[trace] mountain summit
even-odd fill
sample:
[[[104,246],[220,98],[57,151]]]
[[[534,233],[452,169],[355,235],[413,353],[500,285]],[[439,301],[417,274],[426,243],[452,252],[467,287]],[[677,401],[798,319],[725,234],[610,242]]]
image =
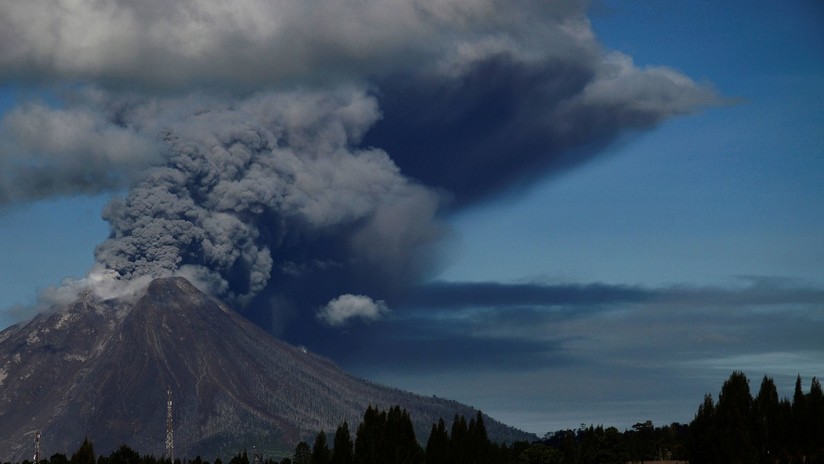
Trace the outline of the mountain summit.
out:
[[[320,430],[332,431],[345,420],[355,428],[369,404],[384,408],[398,404],[410,411],[419,439],[425,439],[433,422],[460,414],[471,418],[477,411],[453,401],[415,395],[368,382],[348,375],[328,360],[275,339],[225,305],[205,295],[182,277],[155,279],[139,299],[101,301],[88,293],[55,313],[39,315],[26,324],[19,324],[0,332],[0,454],[0,459],[15,461],[32,458],[34,431],[42,431],[42,457],[57,452],[72,453],[87,436],[99,453],[107,453],[124,443],[143,453],[164,456],[167,425],[167,391],[171,391],[175,456],[231,456],[243,448],[290,449],[300,440],[307,440]],[[532,437],[487,418],[487,428],[492,440],[507,441]]]

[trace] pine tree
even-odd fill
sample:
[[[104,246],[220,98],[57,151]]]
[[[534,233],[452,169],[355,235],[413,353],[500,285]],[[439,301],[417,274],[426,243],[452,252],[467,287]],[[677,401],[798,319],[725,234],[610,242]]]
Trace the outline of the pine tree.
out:
[[[445,423],[441,417],[437,424],[433,424],[430,436],[427,442],[425,456],[427,464],[446,464],[450,463],[449,456],[449,437],[447,433]]]
[[[758,393],[753,402],[753,417],[756,423],[755,438],[755,443],[761,444],[759,452],[762,460],[769,461],[771,456],[776,456],[778,450],[776,445],[780,432],[781,424],[779,399],[776,386],[772,378],[765,375],[763,379]]]
[[[474,464],[483,464],[489,461],[490,456],[489,451],[491,443],[488,438],[483,418],[482,412],[478,411],[475,418],[470,421],[467,430],[467,461]]]
[[[824,460],[824,394],[820,382],[814,377],[812,378],[810,390],[806,398],[808,436],[807,441],[808,446],[806,450],[809,456],[814,457],[820,460]]]
[[[799,459],[804,455],[803,451],[807,442],[808,431],[806,426],[807,422],[807,414],[806,399],[802,389],[802,381],[800,375],[797,375],[794,391],[791,410],[792,414],[791,421],[792,434],[790,443],[790,447]]]
[[[450,462],[454,464],[462,464],[467,462],[466,458],[467,436],[468,432],[467,425],[465,418],[456,414],[453,420],[450,434],[449,449]]]
[[[755,426],[751,413],[752,404],[753,400],[749,389],[748,380],[743,372],[735,371],[723,385],[716,410],[717,414],[718,426],[725,432],[717,437],[720,446],[721,458],[723,462],[734,464],[739,463],[749,463],[755,460],[753,433]]]
[[[382,436],[386,418],[385,412],[380,412],[375,408],[370,405],[365,412],[363,421],[359,425],[356,434],[354,449],[354,462],[357,464],[384,464],[379,460],[380,448],[383,438]]]
[[[353,442],[349,430],[348,423],[346,422],[339,426],[334,436],[333,451],[331,460],[332,464],[353,464]]]
[[[710,394],[706,394],[703,402],[699,407],[695,417],[691,423],[689,429],[688,451],[690,464],[702,464],[718,462],[717,450],[718,445],[715,439],[717,425],[715,404]]]
[[[311,464],[311,451],[307,442],[301,441],[296,446],[292,460],[293,464]]]
[[[95,464],[95,457],[94,453],[93,444],[86,437],[83,442],[76,452],[72,456],[70,462],[72,464]]]
[[[415,435],[413,425],[409,413],[404,408],[403,410],[398,406],[394,406],[388,411],[383,437],[382,456],[381,454],[382,462],[389,464],[421,464],[424,460],[424,453],[419,444]]]
[[[316,437],[315,441],[312,448],[310,460],[311,464],[330,464],[330,454],[327,443],[325,431],[321,430]]]

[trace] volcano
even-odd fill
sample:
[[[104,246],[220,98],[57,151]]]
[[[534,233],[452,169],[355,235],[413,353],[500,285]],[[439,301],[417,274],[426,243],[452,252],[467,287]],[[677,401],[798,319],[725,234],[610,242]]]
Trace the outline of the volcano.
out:
[[[454,401],[417,395],[376,384],[349,375],[327,359],[279,341],[225,305],[204,294],[182,277],[155,279],[140,296],[103,301],[88,292],[59,310],[11,327],[0,333],[0,459],[14,462],[32,458],[34,431],[41,431],[42,457],[58,452],[72,453],[86,437],[94,444],[96,452],[107,455],[123,443],[144,454],[166,455],[167,401],[170,396],[175,457],[228,457],[248,447],[272,452],[292,450],[299,440],[311,440],[319,430],[333,431],[345,420],[353,431],[369,404],[384,409],[397,404],[409,411],[419,439],[425,440],[433,422],[459,415],[474,417],[477,410]],[[485,417],[490,439],[507,442],[535,437]]]

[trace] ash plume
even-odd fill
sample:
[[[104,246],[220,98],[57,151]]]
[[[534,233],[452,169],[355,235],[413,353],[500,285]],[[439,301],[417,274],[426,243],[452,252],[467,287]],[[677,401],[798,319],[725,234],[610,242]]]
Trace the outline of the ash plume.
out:
[[[244,308],[270,328],[292,313],[314,322],[313,312],[341,295],[359,295],[391,305],[394,294],[432,274],[440,262],[449,213],[513,191],[535,180],[581,164],[626,133],[651,128],[663,120],[724,102],[712,88],[664,67],[637,68],[628,56],[601,48],[586,17],[587,1],[509,3],[499,0],[303,2],[236,1],[231,9],[217,1],[117,1],[104,8],[94,1],[63,2],[34,1],[0,3],[0,82],[31,81],[48,97],[18,105],[0,121],[0,207],[57,196],[109,192],[120,194],[102,211],[111,228],[110,237],[95,249],[96,264],[87,278],[64,285],[54,296],[86,285],[107,296],[153,276],[184,275],[214,295]]]
[[[189,115],[184,121],[162,131],[168,154],[164,165],[150,169],[124,198],[112,201],[102,214],[111,225],[111,237],[96,249],[96,261],[125,280],[181,274],[199,282],[215,295],[243,306],[270,284],[275,286],[284,278],[295,280],[316,278],[327,268],[354,276],[366,273],[390,286],[414,278],[426,264],[426,249],[439,240],[442,226],[437,217],[439,195],[405,177],[382,150],[353,148],[369,125],[379,116],[375,100],[359,91],[339,92],[256,94],[248,99]],[[126,120],[145,116],[140,105],[120,115]]]

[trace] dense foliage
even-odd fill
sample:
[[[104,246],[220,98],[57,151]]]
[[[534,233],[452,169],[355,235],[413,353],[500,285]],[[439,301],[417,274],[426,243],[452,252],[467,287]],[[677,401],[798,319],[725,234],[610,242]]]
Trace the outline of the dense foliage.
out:
[[[723,385],[716,404],[710,394],[706,395],[690,425],[676,423],[658,428],[649,420],[622,432],[614,427],[589,426],[547,433],[541,441],[499,444],[489,441],[482,413],[468,420],[456,414],[449,428],[443,419],[432,426],[425,448],[417,441],[409,413],[396,405],[385,412],[369,406],[353,437],[346,421],[337,428],[330,448],[325,431],[319,432],[311,446],[305,441],[298,442],[293,454],[278,461],[255,454],[250,458],[246,450],[233,457],[227,464],[580,464],[621,463],[665,460],[688,461],[693,464],[718,463],[749,463],[824,464],[824,394],[818,380],[813,378],[808,393],[803,393],[801,378],[797,378],[792,400],[779,398],[774,381],[765,375],[755,398],[750,394],[749,381],[742,372],[734,372]],[[36,464],[211,464],[198,457],[183,462],[140,455],[125,444],[108,456],[95,457],[92,443],[86,439],[71,457],[58,453]],[[223,464],[219,458],[213,464]]]
[[[751,395],[747,378],[742,372],[734,372],[724,384],[716,404],[710,395],[706,395],[691,425],[689,439],[690,461],[695,464],[723,462],[728,463],[760,462],[767,463],[824,463],[824,395],[819,381],[813,377],[808,394],[803,394],[801,377],[797,377],[792,401],[786,398],[779,400],[776,387],[772,378],[765,376],[754,399]]]

